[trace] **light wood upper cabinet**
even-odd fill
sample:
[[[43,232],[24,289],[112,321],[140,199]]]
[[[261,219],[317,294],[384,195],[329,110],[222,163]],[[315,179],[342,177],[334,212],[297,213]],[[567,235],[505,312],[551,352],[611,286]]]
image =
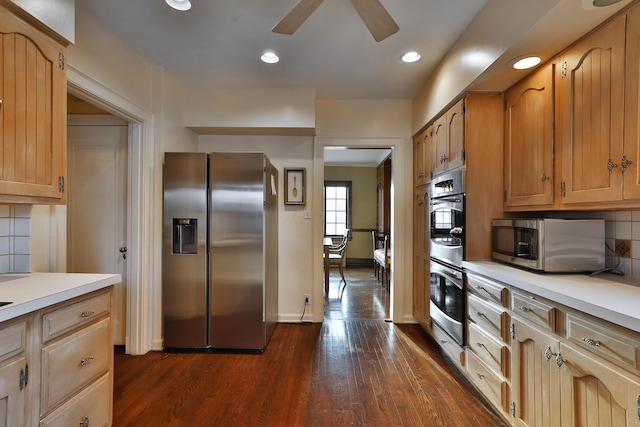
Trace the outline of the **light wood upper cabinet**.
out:
[[[64,47],[31,25],[0,7],[0,34],[2,41],[0,48],[0,76],[0,98],[3,102],[0,106],[0,201],[21,203],[64,203],[65,198],[64,187],[66,155],[66,75],[64,67]]]
[[[433,151],[434,175],[465,164],[465,122],[464,118],[465,108],[465,100],[461,99],[434,122],[433,127]]]
[[[640,4],[628,11],[627,18],[627,33],[625,67],[625,120],[623,160],[620,167],[623,171],[624,199],[640,199]]]
[[[621,15],[570,48],[560,57],[556,71],[558,88],[559,132],[561,138],[562,176],[561,192],[563,204],[616,201],[622,199],[622,170],[624,112],[625,58],[625,29],[626,15]]]
[[[414,137],[413,144],[413,182],[414,186],[422,185],[425,178],[424,161],[424,131],[419,133]]]
[[[504,204],[506,210],[513,210],[551,207],[554,201],[553,182],[553,159],[554,91],[553,82],[554,64],[548,64],[505,91],[504,172],[505,199]]]

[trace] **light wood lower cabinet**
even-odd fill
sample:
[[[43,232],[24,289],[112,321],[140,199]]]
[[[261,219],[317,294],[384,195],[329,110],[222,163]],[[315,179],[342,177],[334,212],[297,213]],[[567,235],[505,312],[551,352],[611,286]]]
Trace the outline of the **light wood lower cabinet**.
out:
[[[0,324],[0,427],[47,426],[72,426],[81,425],[110,426],[112,422],[113,366],[113,330],[111,312],[111,288],[107,288],[20,317]]]
[[[562,337],[550,333],[538,326],[513,318],[514,339],[512,345],[513,358],[512,365],[512,377],[513,397],[512,404],[513,424],[517,426],[640,426],[640,378],[615,366],[604,359],[573,345]]]
[[[517,427],[597,427],[640,426],[640,331],[633,331],[473,272],[467,271],[467,306],[466,377],[506,421]],[[444,338],[440,344],[446,352],[448,342]]]
[[[511,410],[513,418],[513,424],[517,426],[560,426],[560,391],[559,372],[554,359],[560,351],[558,339],[538,328],[513,318],[512,363],[512,399]]]
[[[0,427],[23,426],[25,419],[25,394],[24,385],[21,379],[24,374],[26,363],[26,359],[23,355],[22,357],[0,365]]]
[[[561,343],[561,353],[563,364],[559,370],[561,378],[561,418],[563,426],[636,426],[640,425],[640,384],[637,379],[633,379],[603,363],[583,352],[565,345]]]

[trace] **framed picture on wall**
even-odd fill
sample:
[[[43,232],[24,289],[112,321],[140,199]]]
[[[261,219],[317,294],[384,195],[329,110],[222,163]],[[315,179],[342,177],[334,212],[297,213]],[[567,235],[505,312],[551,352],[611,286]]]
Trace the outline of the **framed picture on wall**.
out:
[[[285,205],[305,205],[305,182],[306,168],[285,168],[284,171],[285,199]]]

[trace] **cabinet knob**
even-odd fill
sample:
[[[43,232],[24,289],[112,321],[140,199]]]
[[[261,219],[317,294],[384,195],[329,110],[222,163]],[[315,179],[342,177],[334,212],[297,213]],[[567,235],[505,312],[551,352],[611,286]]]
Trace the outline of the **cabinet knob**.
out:
[[[83,427],[88,427],[90,422],[89,418],[88,416],[84,416],[80,421],[79,425]]]
[[[583,340],[587,345],[594,347],[599,347],[600,345],[600,341],[596,340],[586,337],[584,337]]]
[[[94,359],[93,355],[92,357],[81,359],[80,364],[80,366],[86,366],[90,364]]]
[[[550,177],[546,175],[547,174],[543,171],[541,175],[541,182],[543,182],[543,183],[547,181],[548,180],[550,180]]]

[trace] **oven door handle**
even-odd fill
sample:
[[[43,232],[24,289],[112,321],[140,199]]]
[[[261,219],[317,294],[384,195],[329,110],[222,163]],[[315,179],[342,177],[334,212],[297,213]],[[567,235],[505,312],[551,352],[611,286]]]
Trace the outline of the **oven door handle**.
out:
[[[447,270],[431,266],[431,271],[437,274],[441,274],[450,278],[460,281],[462,280],[462,276],[461,274],[453,273]],[[457,282],[456,285],[458,285]]]
[[[462,199],[456,198],[443,198],[441,199],[433,200],[430,204],[433,206],[444,203],[461,203],[462,201]]]

